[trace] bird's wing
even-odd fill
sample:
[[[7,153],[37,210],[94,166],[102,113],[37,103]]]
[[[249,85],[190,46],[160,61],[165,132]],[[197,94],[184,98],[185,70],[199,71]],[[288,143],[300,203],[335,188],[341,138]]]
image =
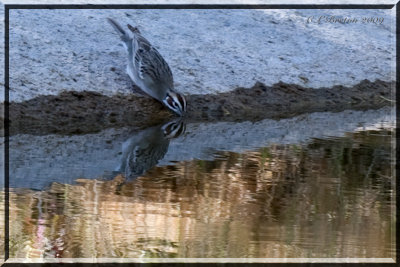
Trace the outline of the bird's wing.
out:
[[[134,44],[134,49],[133,53],[134,57],[134,64],[137,69],[139,76],[142,80],[148,80],[165,84],[171,88],[173,87],[173,77],[170,68],[167,63],[160,54],[150,43],[150,42],[137,32],[134,32],[134,36],[133,40]]]
[[[135,178],[143,174],[150,169],[156,165],[160,159],[162,159],[168,150],[169,143],[166,139],[164,142],[158,143],[155,145],[150,144],[145,147],[135,146],[132,151],[128,157],[125,172],[127,178]]]

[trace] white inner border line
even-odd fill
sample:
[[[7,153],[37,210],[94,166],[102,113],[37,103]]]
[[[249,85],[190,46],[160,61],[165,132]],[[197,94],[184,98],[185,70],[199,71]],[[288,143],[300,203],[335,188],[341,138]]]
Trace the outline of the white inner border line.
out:
[[[5,263],[396,263],[395,259],[389,258],[51,258],[47,259],[41,258],[35,258],[31,259],[23,258],[9,258]]]

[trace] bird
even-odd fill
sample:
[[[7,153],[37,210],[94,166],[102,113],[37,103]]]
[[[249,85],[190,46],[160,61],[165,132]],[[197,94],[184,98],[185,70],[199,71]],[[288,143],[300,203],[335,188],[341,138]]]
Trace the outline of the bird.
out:
[[[126,71],[133,82],[144,92],[148,95],[164,104],[168,108],[182,117],[186,111],[186,101],[185,97],[174,89],[173,74],[168,64],[155,47],[151,45],[149,41],[143,37],[139,29],[128,24],[127,25],[130,32],[124,30],[119,23],[111,18],[107,18],[108,21],[120,36],[122,42],[128,53],[128,61]]]
[[[156,165],[164,157],[168,150],[170,140],[178,137],[185,133],[186,125],[184,121],[180,119],[177,119],[163,124],[145,129],[127,139],[122,145],[122,157],[119,166],[115,169],[114,173],[123,173],[126,179],[131,180],[137,178]]]

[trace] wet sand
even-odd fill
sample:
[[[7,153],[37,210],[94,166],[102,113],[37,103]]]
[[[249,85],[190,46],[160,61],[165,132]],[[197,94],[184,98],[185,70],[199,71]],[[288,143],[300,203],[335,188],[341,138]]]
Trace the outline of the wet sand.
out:
[[[307,88],[294,84],[278,83],[272,86],[266,86],[261,83],[257,83],[251,88],[238,88],[230,92],[210,95],[193,95],[187,96],[188,104],[188,111],[185,118],[189,122],[238,121],[256,121],[268,118],[274,119],[287,118],[305,113],[331,111],[338,112],[349,109],[358,110],[377,109],[390,104],[392,83],[379,80],[373,82],[365,80],[352,87],[336,86],[329,88]],[[168,121],[176,117],[160,103],[148,97],[133,94],[128,96],[124,95],[107,96],[94,92],[85,91],[81,92],[63,92],[56,96],[50,95],[39,96],[24,102],[10,103],[10,135],[21,134],[33,134],[37,135],[54,134],[82,134],[98,132],[108,128],[128,127],[141,129]]]

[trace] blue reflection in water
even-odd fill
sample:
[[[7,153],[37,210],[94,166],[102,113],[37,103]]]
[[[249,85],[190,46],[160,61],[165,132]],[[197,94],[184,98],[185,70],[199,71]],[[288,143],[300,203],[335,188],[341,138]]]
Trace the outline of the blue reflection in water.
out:
[[[123,144],[121,165],[116,170],[117,173],[124,173],[127,179],[133,179],[143,174],[148,170],[157,165],[158,162],[164,157],[168,150],[170,140],[178,137],[185,133],[185,123],[181,120],[175,120],[162,125],[160,125],[146,129],[134,135]]]

